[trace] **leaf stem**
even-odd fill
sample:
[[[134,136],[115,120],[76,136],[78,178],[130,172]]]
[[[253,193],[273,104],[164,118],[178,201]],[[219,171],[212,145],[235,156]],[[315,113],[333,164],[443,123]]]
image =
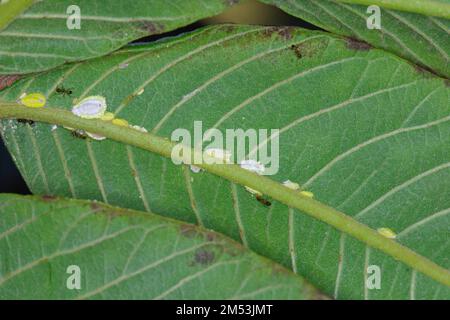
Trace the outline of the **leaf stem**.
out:
[[[196,165],[211,173],[229,180],[235,183],[255,189],[288,206],[299,210],[361,241],[369,246],[381,251],[404,263],[414,269],[445,285],[450,286],[450,272],[446,269],[397,242],[383,236],[374,230],[339,211],[320,202],[302,195],[264,176],[260,176],[233,164],[224,165],[203,163]],[[105,121],[84,119],[76,116],[66,110],[51,108],[43,108],[37,109],[25,107],[15,103],[0,102],[0,118],[22,118],[81,129],[102,135],[108,138],[152,152],[171,159],[172,148],[177,144],[168,139],[149,133],[145,133],[129,128],[121,127]],[[192,150],[192,155],[196,152]],[[178,161],[182,157],[177,157]]]
[[[355,4],[366,5],[368,6],[373,5],[377,5],[384,8],[410,12],[430,16],[442,17],[443,18],[450,19],[450,4],[439,1],[433,0],[368,0],[335,0],[341,2]]]

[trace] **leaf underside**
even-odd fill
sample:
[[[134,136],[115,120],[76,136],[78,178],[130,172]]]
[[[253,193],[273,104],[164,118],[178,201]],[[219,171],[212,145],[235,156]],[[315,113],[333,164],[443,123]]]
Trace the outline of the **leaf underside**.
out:
[[[289,178],[312,191],[317,199],[346,213],[373,228],[387,227],[397,232],[397,241],[444,267],[448,267],[448,232],[450,205],[450,126],[449,88],[446,81],[414,67],[410,63],[383,51],[369,48],[352,40],[337,38],[325,33],[306,31],[301,29],[234,26],[221,26],[206,29],[178,38],[150,45],[124,49],[107,57],[65,66],[39,76],[24,79],[0,93],[0,99],[15,101],[22,92],[44,92],[48,98],[48,106],[71,109],[73,99],[93,95],[105,95],[110,112],[167,138],[176,127],[192,130],[194,120],[203,120],[203,128],[280,128],[280,171],[271,178],[281,182]],[[51,125],[39,123],[29,125],[9,120],[2,122],[2,135],[22,174],[34,194],[54,194],[86,199],[96,199],[123,207],[156,212],[162,215],[202,225],[242,242],[252,250],[296,271],[326,293],[336,298],[373,299],[425,299],[450,297],[449,289],[382,253],[308,216],[274,201],[270,207],[264,206],[242,187],[204,172],[194,174],[186,167],[173,165],[171,161],[145,151],[109,140],[99,141],[77,139],[62,127],[52,131]],[[368,290],[365,286],[365,270],[368,265],[379,265],[382,271],[381,290]],[[57,86],[73,89],[72,97],[54,92]]]
[[[450,43],[449,39],[450,33],[450,20],[394,10],[381,9],[381,29],[367,29],[367,19],[373,13],[366,13],[368,6],[346,4],[336,1],[299,0],[261,0],[266,3],[276,5],[288,13],[334,33],[356,38],[367,42],[374,46],[394,53],[447,78],[450,78],[450,65],[449,61]]]
[[[220,299],[299,299],[322,298],[316,291],[297,276],[278,265],[245,249],[239,244],[213,232],[153,215],[107,206],[96,202],[65,200],[51,198],[29,197],[1,194],[0,199],[0,249],[2,257],[0,268],[0,298],[5,299]],[[67,270],[69,266],[78,266],[80,270],[80,290],[68,289],[66,283],[71,274]],[[29,283],[36,283],[34,290],[29,290]]]
[[[168,0],[135,0],[131,1],[121,0],[54,0],[37,2],[24,12],[17,16],[7,27],[0,31],[0,74],[21,74],[46,70],[67,62],[84,60],[105,55],[134,40],[150,35],[164,33],[189,24],[206,17],[216,15],[239,1],[213,0]],[[69,29],[67,25],[73,26],[73,11],[69,7],[75,5],[79,6],[81,20],[79,29]]]

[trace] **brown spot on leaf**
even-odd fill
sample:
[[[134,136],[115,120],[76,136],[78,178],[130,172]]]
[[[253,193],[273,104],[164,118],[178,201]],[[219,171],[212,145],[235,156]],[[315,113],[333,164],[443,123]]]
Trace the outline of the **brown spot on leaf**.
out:
[[[266,28],[262,31],[262,35],[265,37],[270,37],[274,34],[276,34],[286,40],[290,40],[292,37],[292,35],[293,27],[282,27],[275,26]]]
[[[164,30],[164,25],[160,23],[156,22],[148,21],[144,21],[143,23],[142,21],[141,29],[143,30],[150,35],[154,34],[158,34],[163,32]]]
[[[307,58],[313,57],[313,56],[318,54],[318,53],[323,51],[326,47],[327,46],[328,40],[322,39],[312,39],[312,40],[296,44],[293,44],[290,48],[294,53],[298,59]]]
[[[206,235],[206,237],[207,241],[212,242],[216,240],[217,236],[215,233],[211,232],[207,232]]]
[[[14,82],[21,78],[21,76],[19,75],[3,75],[1,76],[0,77],[0,90],[1,90],[12,85]]]
[[[414,68],[414,69],[417,73],[421,75],[425,78],[431,78],[435,76],[436,75],[433,70],[430,69],[424,66],[420,66],[416,64],[412,64]]]
[[[180,227],[180,233],[185,237],[189,238],[193,238],[197,237],[199,233],[197,229],[194,225],[186,224],[182,224]]]
[[[243,249],[238,248],[233,246],[227,247],[229,246],[225,246],[224,248],[223,246],[223,252],[227,254],[232,257],[235,257],[241,255],[243,252],[244,254]]]
[[[448,79],[444,79],[444,83],[446,87],[450,87],[450,80]]]
[[[92,202],[91,204],[90,202],[90,207],[92,211],[97,211],[101,210],[101,206],[97,203],[96,202]]]
[[[279,275],[285,275],[289,276],[291,275],[291,271],[280,265],[276,263],[275,262],[272,266],[272,273],[274,276]]]
[[[292,35],[293,27],[283,27],[279,29],[277,33],[278,33],[278,35],[282,37],[282,38],[286,40],[290,40],[292,37]]]
[[[233,33],[237,28],[237,26],[235,25],[228,25],[224,26],[224,31],[227,33]]]
[[[212,251],[211,251],[204,249],[198,249],[195,253],[194,257],[194,261],[196,264],[207,265],[211,264],[214,261],[215,257],[215,253]]]
[[[52,195],[44,195],[40,197],[42,198],[41,199],[46,202],[49,202],[54,201],[58,198],[56,196]]]
[[[346,38],[346,47],[351,50],[362,51],[367,51],[371,49],[372,47],[371,45],[365,42],[352,38]]]

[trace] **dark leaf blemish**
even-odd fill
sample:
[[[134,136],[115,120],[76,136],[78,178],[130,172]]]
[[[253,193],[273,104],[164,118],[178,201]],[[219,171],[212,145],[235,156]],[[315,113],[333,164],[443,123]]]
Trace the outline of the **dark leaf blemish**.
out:
[[[40,197],[42,198],[41,199],[46,202],[50,202],[56,200],[57,198],[56,196],[52,195],[44,195]]]
[[[15,81],[19,80],[22,77],[19,75],[2,75],[4,76],[0,76],[0,90],[1,90],[12,85]]]
[[[160,23],[148,21],[144,21],[141,25],[141,29],[145,31],[146,33],[150,35],[157,34],[164,32],[164,25]]]
[[[346,47],[349,49],[359,51],[367,51],[373,48],[372,47],[370,44],[369,44],[365,42],[352,38],[346,38]]]
[[[180,234],[188,238],[193,238],[197,237],[199,232],[198,231],[195,226],[188,224],[182,224],[180,228]]]
[[[207,265],[211,264],[214,260],[215,259],[215,255],[214,252],[206,250],[207,249],[200,249],[196,251],[194,256],[194,260],[196,264]]]
[[[262,32],[262,33],[264,37],[270,37],[274,34],[276,34],[286,40],[290,40],[292,37],[292,31],[294,30],[293,27],[277,27],[273,26],[275,27],[271,27],[265,28]]]

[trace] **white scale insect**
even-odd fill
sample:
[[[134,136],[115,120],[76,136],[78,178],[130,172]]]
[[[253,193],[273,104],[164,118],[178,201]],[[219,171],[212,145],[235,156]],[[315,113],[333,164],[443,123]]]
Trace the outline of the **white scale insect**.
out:
[[[136,130],[141,132],[146,133],[148,132],[147,129],[146,129],[143,127],[136,125],[130,125],[130,128],[132,128]]]
[[[282,183],[285,187],[286,187],[293,190],[298,190],[300,194],[307,197],[312,198],[314,197],[314,194],[312,192],[308,191],[302,191],[299,184],[291,181],[289,180],[287,180]]]
[[[241,161],[240,166],[244,169],[255,173],[259,175],[263,174],[265,170],[265,169],[264,165],[259,162],[255,160],[249,159],[251,160],[245,160]],[[252,194],[259,196],[262,196],[261,192],[258,191],[247,186],[245,186],[245,189]]]
[[[95,140],[99,140],[100,141],[106,139],[106,137],[104,136],[102,136],[98,134],[87,132],[86,131],[86,135],[87,135],[91,138]]]
[[[198,173],[203,170],[199,167],[194,165],[190,165],[190,168],[193,173]]]
[[[105,98],[101,96],[90,96],[85,98],[77,103],[76,105],[72,107],[72,113],[82,118],[89,119],[97,119],[102,117],[105,113],[107,107]],[[89,137],[95,140],[103,140],[107,138],[98,134],[86,132]]]
[[[101,118],[105,113],[107,107],[105,98],[101,96],[90,96],[80,101],[74,106],[72,108],[72,113],[82,118],[88,119],[92,119]]]
[[[232,153],[227,150],[222,149],[218,148],[209,148],[204,151],[204,155],[205,154],[209,157],[215,158],[221,160],[225,163],[231,163],[231,154]],[[204,170],[199,167],[194,165],[190,165],[190,170],[195,173],[198,173]]]
[[[288,188],[294,190],[298,190],[300,189],[300,185],[297,183],[295,183],[289,180],[287,180],[282,183],[282,184]]]
[[[254,172],[260,175],[264,173],[265,172],[265,168],[264,165],[259,162],[255,160],[249,159],[251,160],[242,160],[240,164],[241,168],[245,169],[249,171]]]

